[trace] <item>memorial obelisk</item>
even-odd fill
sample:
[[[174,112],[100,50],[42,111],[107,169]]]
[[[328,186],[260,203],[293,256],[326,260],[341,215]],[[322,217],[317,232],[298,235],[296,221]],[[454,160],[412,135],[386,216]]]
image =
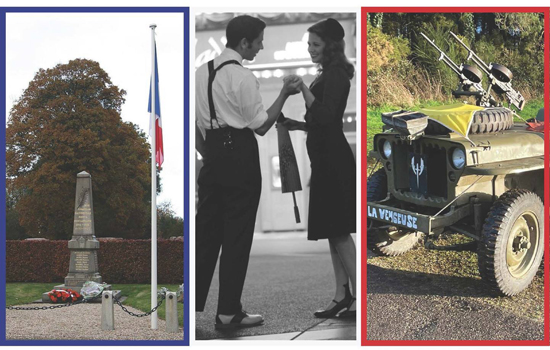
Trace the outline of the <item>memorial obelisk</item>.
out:
[[[102,278],[99,273],[98,262],[98,252],[100,244],[95,236],[93,206],[92,186],[91,175],[84,171],[77,174],[76,194],[75,201],[73,232],[72,238],[68,243],[68,247],[70,251],[69,273],[65,278],[63,285],[59,285],[54,287],[56,289],[68,288],[80,292],[85,281],[93,281],[98,283],[102,283]],[[49,302],[48,294],[44,293],[42,297],[42,302]],[[105,289],[111,289],[108,284]]]
[[[95,238],[92,188],[91,175],[84,171],[77,175],[76,195],[75,202],[73,233],[72,239],[68,243],[70,254],[69,272],[65,279],[64,287],[79,291],[85,281],[92,281],[102,284],[102,278],[99,273],[97,253],[99,249],[99,241]]]

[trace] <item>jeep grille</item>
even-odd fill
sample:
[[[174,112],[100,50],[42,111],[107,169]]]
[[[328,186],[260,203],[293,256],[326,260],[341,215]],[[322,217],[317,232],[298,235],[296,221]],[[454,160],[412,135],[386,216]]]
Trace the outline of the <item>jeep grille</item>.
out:
[[[447,150],[439,145],[435,144],[424,138],[411,143],[397,139],[392,140],[392,146],[394,189],[401,194],[418,198],[422,197],[426,199],[431,199],[437,201],[447,201],[448,194],[447,191]]]

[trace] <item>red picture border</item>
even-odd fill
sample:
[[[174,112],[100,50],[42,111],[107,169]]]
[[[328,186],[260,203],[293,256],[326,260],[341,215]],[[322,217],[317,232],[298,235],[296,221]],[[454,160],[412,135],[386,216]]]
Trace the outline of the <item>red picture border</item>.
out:
[[[545,250],[544,308],[544,340],[424,340],[367,340],[367,271],[366,232],[367,222],[366,209],[367,159],[366,154],[361,158],[362,198],[361,223],[362,246],[361,263],[362,268],[361,281],[362,290],[361,301],[361,346],[397,346],[401,345],[416,346],[440,346],[444,345],[465,346],[495,346],[504,345],[541,346],[550,344],[550,309],[549,304],[550,278],[549,264],[550,266],[549,231],[550,220],[545,220]],[[366,153],[367,145],[366,137],[367,133],[367,59],[366,41],[367,39],[366,22],[367,13],[387,12],[392,13],[400,12],[415,13],[443,13],[470,12],[474,13],[489,12],[543,12],[544,16],[545,64],[544,62],[545,97],[544,106],[546,116],[550,110],[550,8],[537,7],[407,7],[362,7],[361,12],[361,65],[362,69],[361,88],[361,110],[362,126],[361,135],[362,139],[361,144],[362,150]],[[546,185],[545,190],[544,212],[545,218],[549,218],[550,214],[549,208],[550,186]],[[545,184],[550,184],[549,163],[549,153],[546,153],[544,178]],[[549,151],[550,120],[545,122],[545,150]]]

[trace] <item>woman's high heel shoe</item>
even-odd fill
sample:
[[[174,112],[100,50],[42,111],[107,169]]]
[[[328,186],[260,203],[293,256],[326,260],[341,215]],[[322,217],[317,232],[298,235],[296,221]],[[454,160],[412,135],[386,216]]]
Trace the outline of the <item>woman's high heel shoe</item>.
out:
[[[345,298],[340,301],[332,300],[336,304],[332,308],[324,310],[319,310],[314,313],[314,316],[318,318],[332,318],[336,316],[339,312],[350,305],[353,298],[349,289],[349,284],[345,284]]]
[[[357,299],[353,297],[350,302],[347,306],[347,309],[342,312],[339,315],[338,313],[338,318],[351,318],[356,319],[356,310],[349,310],[350,308],[356,300]]]

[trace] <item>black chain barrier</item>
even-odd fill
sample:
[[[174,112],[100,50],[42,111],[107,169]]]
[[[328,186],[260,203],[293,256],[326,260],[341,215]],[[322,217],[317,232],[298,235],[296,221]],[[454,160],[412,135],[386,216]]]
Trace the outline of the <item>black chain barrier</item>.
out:
[[[89,299],[83,299],[75,302],[71,302],[64,304],[47,306],[37,307],[26,307],[10,306],[6,306],[7,311],[8,310],[45,310],[54,309],[87,303],[95,300],[101,298],[101,294],[98,295]]]
[[[102,293],[92,298],[80,300],[73,303],[68,303],[59,305],[55,305],[38,307],[27,307],[7,306],[6,309],[9,310],[45,310],[54,309],[76,305],[81,304],[87,303],[102,297]],[[163,293],[159,293],[160,297],[160,300],[156,306],[148,312],[141,314],[137,314],[130,311],[126,308],[118,298],[113,298],[114,302],[115,302],[127,313],[132,316],[139,317],[145,317],[150,315],[158,309],[162,304],[166,297],[165,292]]]
[[[141,314],[136,314],[130,311],[125,307],[122,304],[117,298],[113,298],[113,299],[122,309],[124,311],[130,315],[132,316],[139,317],[143,317],[151,315],[154,312],[160,307],[165,299],[165,294],[161,294],[160,296],[161,298],[158,304],[152,309],[148,312]]]

